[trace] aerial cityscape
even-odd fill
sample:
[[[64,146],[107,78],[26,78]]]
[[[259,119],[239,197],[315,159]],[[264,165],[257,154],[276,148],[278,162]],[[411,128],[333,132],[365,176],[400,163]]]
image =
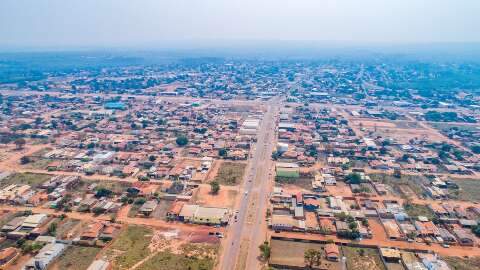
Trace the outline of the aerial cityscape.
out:
[[[228,33],[219,32],[217,45],[183,40],[175,34],[162,45],[134,46],[108,34],[118,26],[98,24],[99,29],[69,29],[48,25],[59,13],[49,9],[66,12],[58,22],[71,22],[83,8],[92,6],[88,0],[69,10],[61,0],[49,4],[7,1],[0,5],[0,20],[17,22],[0,30],[0,95],[0,269],[5,270],[272,270],[297,269],[355,270],[480,270],[480,44],[480,40],[466,39],[470,21],[479,21],[468,16],[456,22],[456,35],[440,23],[437,13],[450,18],[447,0],[431,13],[437,24],[428,31],[413,27],[408,34],[398,30],[398,37],[413,43],[376,45],[314,42],[238,41]],[[205,6],[195,3],[184,12],[214,7],[223,11],[212,15],[212,22],[198,21],[199,26],[191,25],[193,33],[212,34],[203,28],[226,14],[258,20],[257,15],[245,15],[243,9],[213,0],[205,0]],[[168,14],[178,14],[177,8],[148,1],[142,8],[119,0],[123,15],[150,30],[149,9],[171,8]],[[278,13],[301,12],[311,16],[309,9],[322,5],[308,0],[295,6],[279,5]],[[123,26],[129,41],[156,42],[127,27]],[[385,42],[396,41],[378,29],[371,38]],[[225,26],[243,38],[235,23],[225,19]],[[40,11],[25,23],[20,11]],[[259,19],[259,33],[271,33],[280,27],[266,28]],[[412,21],[423,11],[412,2]],[[408,21],[399,5],[396,19]],[[37,23],[52,30],[36,34]],[[313,40],[322,40],[316,35],[333,33],[312,31]],[[183,25],[173,27],[191,37]],[[145,14],[135,18],[133,6]],[[176,17],[160,19],[173,25]],[[23,30],[29,31],[30,39],[18,34]],[[118,24],[123,18],[111,17]],[[244,28],[254,29],[249,21]],[[92,15],[89,19],[104,21]],[[107,7],[98,7],[96,14]]]

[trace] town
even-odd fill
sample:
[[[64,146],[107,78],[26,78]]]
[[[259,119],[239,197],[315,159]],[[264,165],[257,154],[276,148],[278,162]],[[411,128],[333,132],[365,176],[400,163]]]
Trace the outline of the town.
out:
[[[0,269],[68,269],[91,270],[124,269],[152,270],[157,269],[345,269],[402,270],[479,269],[480,263],[480,142],[480,82],[478,78],[459,82],[453,91],[450,86],[454,76],[474,76],[480,66],[473,64],[448,66],[450,73],[444,73],[445,66],[432,62],[426,68],[388,59],[333,61],[210,59],[186,59],[154,65],[127,63],[101,66],[112,56],[102,56],[88,67],[78,64],[84,57],[68,55],[66,61],[73,57],[73,68],[56,67],[39,74],[21,72],[0,79]],[[418,87],[420,83],[431,85],[436,91]],[[39,61],[48,60],[50,56],[42,56]],[[8,60],[5,65],[19,65]]]

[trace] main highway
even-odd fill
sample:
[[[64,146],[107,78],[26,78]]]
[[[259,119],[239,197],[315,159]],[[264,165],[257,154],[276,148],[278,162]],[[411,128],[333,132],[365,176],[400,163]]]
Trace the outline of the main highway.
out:
[[[265,214],[268,197],[272,183],[273,175],[273,162],[271,159],[271,154],[275,147],[276,135],[276,125],[278,118],[279,105],[277,97],[268,103],[266,112],[263,118],[257,134],[257,140],[252,151],[252,155],[246,168],[243,183],[241,196],[238,209],[236,213],[236,218],[231,220],[227,233],[218,268],[222,270],[245,269],[256,269],[260,268],[260,261],[256,258],[260,255],[258,246],[265,240],[266,234]]]

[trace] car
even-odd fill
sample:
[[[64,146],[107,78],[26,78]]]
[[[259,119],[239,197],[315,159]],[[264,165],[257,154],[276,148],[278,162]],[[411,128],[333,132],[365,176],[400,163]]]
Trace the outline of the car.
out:
[[[442,244],[442,247],[447,248],[451,247],[450,246],[449,244],[444,244],[446,243]]]
[[[248,195],[248,191],[245,191],[244,195],[245,193],[245,196]]]

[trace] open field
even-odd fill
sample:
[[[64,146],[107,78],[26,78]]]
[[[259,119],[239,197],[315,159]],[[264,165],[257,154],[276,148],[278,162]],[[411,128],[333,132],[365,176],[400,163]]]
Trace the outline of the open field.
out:
[[[215,245],[195,244],[182,245],[180,254],[173,253],[168,250],[159,252],[147,260],[136,269],[139,270],[169,270],[173,269],[178,270],[210,270],[214,268],[217,249]]]
[[[131,226],[126,227],[108,248],[101,252],[113,261],[113,269],[129,269],[141,260],[145,258],[150,254],[150,250],[148,247],[151,241],[154,232],[149,228],[141,226],[129,225]]]
[[[37,187],[44,182],[50,179],[52,176],[47,174],[25,173],[16,173],[2,180],[0,185],[3,187],[12,184],[27,184],[33,187]]]
[[[450,193],[455,198],[459,200],[472,201],[480,200],[480,180],[476,179],[452,179],[459,187],[458,194],[454,191],[456,190],[451,190]]]
[[[376,249],[366,248],[356,248],[352,247],[342,246],[342,250],[343,254],[348,258],[346,262],[348,270],[357,270],[361,269],[376,270],[386,270],[386,269],[380,257],[379,253]]]
[[[305,267],[305,261],[304,257],[305,251],[309,249],[313,249],[322,251],[324,246],[320,244],[299,242],[291,241],[286,241],[273,239],[270,244],[271,244],[271,255],[269,263],[273,265],[296,267]],[[327,269],[332,270],[341,269],[341,264],[337,262],[331,262],[323,258],[321,267],[324,267],[321,269]]]
[[[60,255],[48,269],[51,270],[61,270],[65,269],[74,270],[86,270],[100,250],[99,248],[91,247],[73,246],[69,246],[62,255]]]
[[[455,257],[446,257],[442,258],[448,263],[452,270],[475,270],[480,269],[480,257],[467,258]]]
[[[236,185],[240,184],[245,171],[246,165],[245,163],[223,162],[220,167],[218,173],[214,179],[223,185]]]
[[[401,143],[407,143],[410,139],[426,137],[433,141],[438,140],[442,140],[443,137],[441,135],[424,128],[419,125],[415,122],[407,121],[396,121],[396,122],[385,120],[381,120],[377,121],[373,120],[366,120],[356,119],[351,122],[357,128],[362,128],[368,131],[374,132],[384,137],[388,137],[396,140]]]

